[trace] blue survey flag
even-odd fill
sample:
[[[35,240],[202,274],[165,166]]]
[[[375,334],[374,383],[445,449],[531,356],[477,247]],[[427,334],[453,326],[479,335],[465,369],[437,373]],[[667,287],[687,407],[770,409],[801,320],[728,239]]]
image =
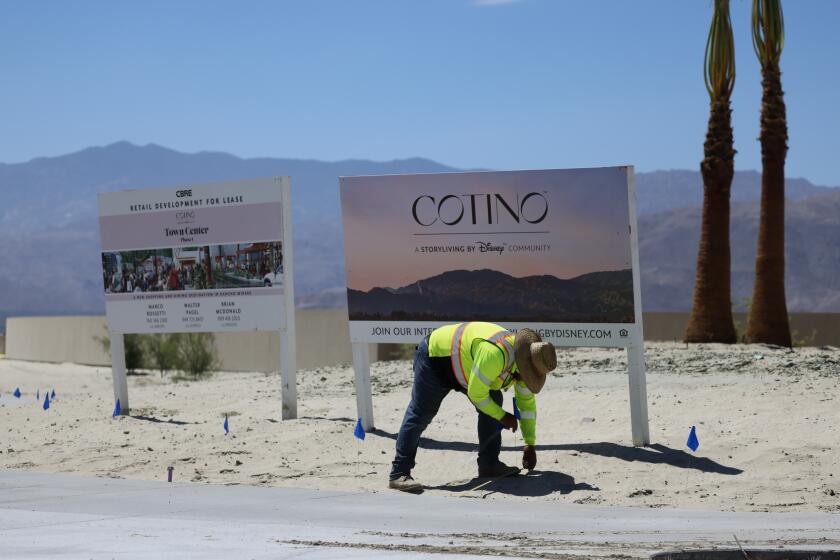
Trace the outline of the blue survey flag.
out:
[[[55,399],[55,390],[53,389],[50,396],[50,399],[53,400]]]
[[[19,388],[16,388],[13,394],[15,396],[13,397],[20,398],[21,396],[21,392]]]
[[[121,415],[121,404],[119,399],[117,399],[116,402],[112,417],[116,417],[120,415]]]
[[[692,425],[686,444],[686,446],[692,450],[692,452],[696,452],[699,447],[699,441],[697,437],[696,431],[696,427]]]
[[[513,406],[514,416],[517,420],[521,420],[521,415],[516,402],[516,398],[515,397],[511,400],[513,401]]]
[[[361,418],[358,418],[355,428],[354,432],[354,436],[360,440],[364,440],[366,436],[366,433],[362,425]]]
[[[229,432],[229,426],[228,417],[229,416],[225,415],[224,423],[223,424],[223,428],[225,432],[225,434],[228,434]]]
[[[47,394],[45,394],[45,399],[43,404],[43,408],[44,410],[48,410],[50,408],[50,404],[49,395]]]

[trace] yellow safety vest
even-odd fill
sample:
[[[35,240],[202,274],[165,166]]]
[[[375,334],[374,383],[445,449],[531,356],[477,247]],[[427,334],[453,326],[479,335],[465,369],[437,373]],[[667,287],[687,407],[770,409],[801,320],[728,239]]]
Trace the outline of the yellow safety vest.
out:
[[[514,359],[513,342],[514,334],[495,324],[483,322],[470,322],[444,326],[433,331],[429,341],[429,356],[434,357],[450,357],[454,374],[457,381],[464,389],[468,389],[470,374],[484,375],[474,367],[474,363],[472,350],[473,342],[477,340],[483,340],[494,344],[502,351],[505,361],[505,368],[499,376],[503,386],[507,385],[508,378],[515,364]],[[485,380],[485,385],[492,386],[491,382]]]
[[[469,399],[478,410],[498,420],[504,416],[505,411],[490,398],[489,390],[506,390],[513,386],[520,415],[520,423],[525,443],[531,445],[535,444],[536,421],[536,397],[521,380],[514,383],[516,367],[513,346],[515,334],[495,324],[484,322],[470,322],[443,326],[433,331],[429,338],[429,357],[450,357],[454,377],[458,384],[464,388]],[[497,348],[501,353],[496,352],[493,347]]]

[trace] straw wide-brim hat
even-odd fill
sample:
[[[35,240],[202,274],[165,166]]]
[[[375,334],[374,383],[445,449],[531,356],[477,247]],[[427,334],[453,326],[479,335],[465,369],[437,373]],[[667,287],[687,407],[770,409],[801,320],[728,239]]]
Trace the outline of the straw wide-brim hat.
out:
[[[525,327],[517,332],[514,342],[514,354],[517,367],[523,381],[530,391],[534,393],[539,393],[545,383],[547,374],[556,368],[556,350],[552,343],[543,341],[538,333]]]

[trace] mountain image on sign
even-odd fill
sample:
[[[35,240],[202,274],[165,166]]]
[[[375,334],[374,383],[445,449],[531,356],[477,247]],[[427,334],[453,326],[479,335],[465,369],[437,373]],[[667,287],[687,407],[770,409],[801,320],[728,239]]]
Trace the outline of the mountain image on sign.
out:
[[[561,279],[551,275],[540,275],[517,278],[495,270],[484,269],[480,270],[452,270],[396,289],[378,287],[365,291],[348,289],[349,316],[351,321],[388,320],[440,321],[477,320],[520,322],[623,323],[634,323],[633,279],[631,269],[594,272],[567,279]]]

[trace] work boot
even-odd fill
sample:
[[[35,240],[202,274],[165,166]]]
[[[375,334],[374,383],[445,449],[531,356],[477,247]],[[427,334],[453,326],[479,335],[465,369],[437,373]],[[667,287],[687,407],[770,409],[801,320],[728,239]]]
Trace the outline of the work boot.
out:
[[[418,494],[423,492],[423,488],[421,484],[416,481],[409,475],[405,475],[389,481],[389,488],[409,493]]]
[[[518,474],[520,471],[519,467],[505,465],[503,462],[499,461],[495,464],[488,467],[483,467],[479,466],[478,471],[478,478],[492,478],[501,477]]]

